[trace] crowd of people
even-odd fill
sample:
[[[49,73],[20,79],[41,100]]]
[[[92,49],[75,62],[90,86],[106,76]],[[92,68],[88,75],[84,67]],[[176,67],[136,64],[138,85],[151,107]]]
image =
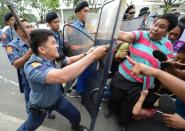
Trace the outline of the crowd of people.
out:
[[[153,116],[160,111],[159,103],[164,94],[175,94],[175,97],[166,97],[173,101],[176,108],[175,112],[171,114],[162,111],[162,119],[166,125],[172,130],[185,130],[185,96],[183,93],[185,90],[185,44],[178,44],[178,42],[185,43],[182,39],[185,30],[185,17],[179,18],[179,15],[173,12],[160,15],[152,15],[153,23],[151,27],[146,26],[148,18],[151,14],[148,7],[145,7],[140,10],[138,17],[144,17],[142,24],[138,30],[130,32],[120,31],[118,39],[117,46],[112,63],[113,75],[111,75],[110,90],[110,95],[107,105],[106,117],[113,113],[115,114],[122,131],[126,131],[126,125],[133,119],[145,119]],[[72,80],[77,79],[75,87],[76,91],[68,94],[72,97],[82,97],[84,100],[83,94],[88,86],[87,79],[95,69],[90,65],[94,62],[104,58],[110,46],[106,45],[99,46],[95,48],[91,48],[86,52],[73,56],[65,56],[65,49],[68,48],[78,49],[84,46],[79,45],[64,47],[66,46],[59,31],[60,27],[60,21],[56,12],[50,12],[46,14],[46,22],[50,29],[39,29],[33,30],[29,21],[20,17],[21,26],[16,21],[12,13],[7,13],[4,17],[5,26],[2,31],[2,42],[10,62],[17,70],[20,88],[25,96],[25,103],[27,119],[16,131],[34,131],[42,124],[45,118],[51,119],[55,118],[54,110],[65,117],[71,123],[71,128],[75,131],[88,131],[88,128],[80,124],[81,118],[81,114],[75,106],[62,95],[64,91],[62,83],[67,83]],[[75,11],[77,19],[72,25],[76,28],[87,33],[85,29],[85,20],[89,11],[89,6],[86,1],[82,1],[76,6]],[[135,19],[136,7],[131,4],[124,12],[123,20],[128,20]],[[157,57],[153,53],[158,51]],[[162,93],[158,91],[166,88]]]

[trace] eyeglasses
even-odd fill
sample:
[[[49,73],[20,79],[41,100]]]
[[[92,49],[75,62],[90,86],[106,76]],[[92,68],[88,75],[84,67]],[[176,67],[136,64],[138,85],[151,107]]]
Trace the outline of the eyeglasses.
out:
[[[131,15],[135,14],[135,12],[128,12],[129,15]]]

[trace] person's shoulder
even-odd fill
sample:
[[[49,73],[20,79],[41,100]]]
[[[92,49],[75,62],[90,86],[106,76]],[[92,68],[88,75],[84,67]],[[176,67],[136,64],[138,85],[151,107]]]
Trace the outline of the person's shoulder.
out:
[[[20,42],[20,38],[17,38],[13,40],[8,44],[8,46],[17,47],[18,47],[18,46]]]
[[[78,20],[76,20],[71,24],[73,25],[78,24]]]
[[[80,25],[79,20],[77,20],[73,22],[72,25],[72,26],[77,27],[81,26]]]
[[[168,44],[166,43],[171,44],[172,44],[170,40],[169,40],[167,35],[163,37],[161,41],[162,41],[163,44]]]
[[[3,33],[10,29],[10,26],[5,26],[4,28],[3,26],[2,33]]]
[[[33,54],[25,64],[24,66],[24,70],[30,70],[28,71],[33,70],[38,67],[42,65],[41,61],[36,58],[38,57]]]
[[[138,31],[145,33],[143,34],[148,34],[149,32],[145,30],[140,30]]]

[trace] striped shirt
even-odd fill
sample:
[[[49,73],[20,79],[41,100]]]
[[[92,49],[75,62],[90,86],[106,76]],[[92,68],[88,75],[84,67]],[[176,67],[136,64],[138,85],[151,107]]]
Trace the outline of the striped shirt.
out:
[[[168,57],[172,58],[174,57],[173,52],[173,47],[169,40],[168,41],[167,37],[163,37],[160,41],[153,41],[149,36],[149,32],[145,31],[135,31],[131,33],[134,35],[134,43],[133,43],[129,46],[130,56],[132,59],[140,63],[156,68],[160,68],[160,63],[152,54],[153,50],[159,50],[166,54]],[[132,82],[138,82],[143,83],[143,89],[150,89],[154,88],[154,77],[151,77],[142,75],[138,76],[138,77],[131,74],[131,69],[133,66],[128,60],[124,60],[119,66],[119,72],[123,77]]]

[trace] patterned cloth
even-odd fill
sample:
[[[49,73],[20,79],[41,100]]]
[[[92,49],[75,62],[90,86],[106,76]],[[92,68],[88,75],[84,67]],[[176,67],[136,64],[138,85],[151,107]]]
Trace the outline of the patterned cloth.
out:
[[[160,41],[153,41],[149,36],[149,32],[145,31],[134,31],[132,33],[135,38],[134,43],[131,44],[129,48],[130,53],[130,57],[134,60],[138,62],[143,63],[149,66],[156,68],[160,68],[160,64],[158,60],[157,59],[153,57],[152,52],[155,50],[159,50],[166,54],[168,57],[173,58],[174,56],[172,52],[173,52],[173,47],[169,40],[168,41],[167,37],[163,37]],[[154,87],[154,77],[150,77],[141,75],[138,77],[131,74],[131,69],[133,66],[128,60],[124,60],[119,66],[119,73],[125,78],[130,81],[134,82],[138,82],[143,83],[143,89],[155,88]]]

